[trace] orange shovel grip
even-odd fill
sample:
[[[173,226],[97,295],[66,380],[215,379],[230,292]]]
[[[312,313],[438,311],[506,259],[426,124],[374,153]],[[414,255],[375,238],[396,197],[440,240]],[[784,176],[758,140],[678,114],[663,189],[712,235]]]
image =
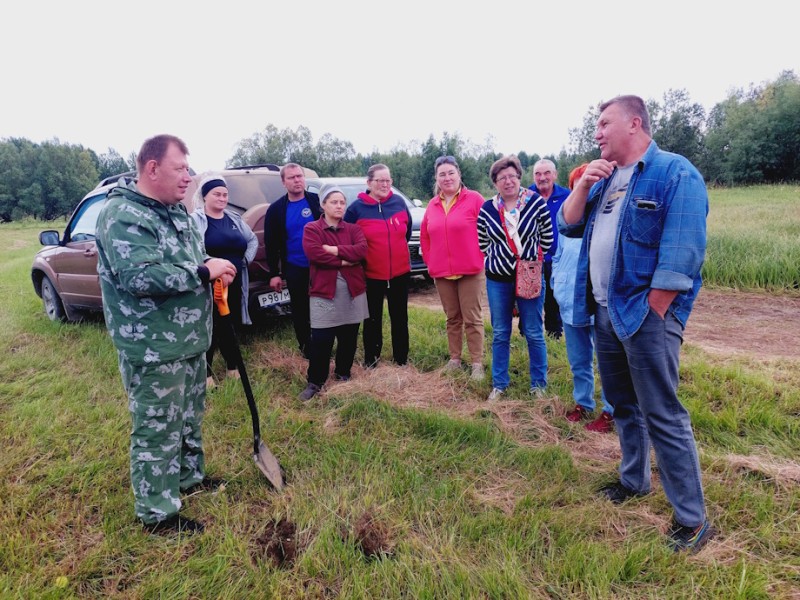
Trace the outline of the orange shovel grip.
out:
[[[230,311],[227,300],[228,294],[228,288],[224,286],[221,279],[216,279],[213,286],[214,296],[214,301],[221,316],[226,316],[230,314]]]

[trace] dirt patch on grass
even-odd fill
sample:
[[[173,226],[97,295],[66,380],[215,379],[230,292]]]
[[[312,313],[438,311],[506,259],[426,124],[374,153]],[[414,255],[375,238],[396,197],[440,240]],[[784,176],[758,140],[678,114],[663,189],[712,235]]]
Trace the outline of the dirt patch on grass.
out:
[[[294,564],[298,553],[298,547],[295,524],[285,519],[269,521],[266,525],[264,532],[255,539],[251,555],[256,563],[267,561],[279,568],[290,567]]]
[[[393,545],[392,536],[388,526],[382,522],[378,514],[370,510],[366,510],[356,521],[353,528],[353,533],[356,544],[368,558],[375,559],[389,557],[393,554]]]
[[[685,331],[685,338],[688,343],[699,346],[709,353],[725,355],[749,355],[755,358],[799,360],[800,356],[800,297],[774,295],[726,290],[702,289],[697,299]]]

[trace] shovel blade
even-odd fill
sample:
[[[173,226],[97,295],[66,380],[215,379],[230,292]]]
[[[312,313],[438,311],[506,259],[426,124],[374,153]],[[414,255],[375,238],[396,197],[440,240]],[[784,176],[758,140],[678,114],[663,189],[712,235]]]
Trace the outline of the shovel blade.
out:
[[[258,449],[258,453],[254,455],[254,460],[258,468],[266,477],[276,491],[281,491],[285,485],[281,468],[276,458],[268,449],[263,442],[259,442]]]

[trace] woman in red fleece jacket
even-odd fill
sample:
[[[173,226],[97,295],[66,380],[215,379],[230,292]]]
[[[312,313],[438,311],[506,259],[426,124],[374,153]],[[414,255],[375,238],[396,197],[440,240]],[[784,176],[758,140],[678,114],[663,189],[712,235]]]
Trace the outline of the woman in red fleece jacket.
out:
[[[309,261],[309,290],[311,334],[309,344],[309,362],[306,387],[300,395],[301,400],[309,400],[318,393],[328,378],[331,352],[336,339],[335,380],[349,380],[356,349],[359,325],[368,315],[365,274],[362,263],[367,254],[367,241],[360,227],[343,221],[346,208],[346,199],[342,190],[335,186],[324,186],[319,195],[323,215],[317,220],[306,224],[303,233],[303,249]]]
[[[384,297],[387,303],[391,326],[393,361],[399,365],[405,365],[408,359],[409,347],[408,313],[407,309],[410,272],[411,268],[408,244],[411,235],[412,221],[410,212],[404,200],[398,195],[393,194],[390,170],[386,165],[379,163],[371,166],[367,173],[367,192],[359,194],[357,199],[347,209],[344,220],[358,225],[364,233],[368,246],[365,268],[369,317],[364,321],[363,336],[365,367],[374,369],[379,363],[383,343],[382,326]]]
[[[460,369],[464,332],[465,332],[472,365],[472,379],[481,381],[484,376],[483,358],[484,330],[481,302],[484,286],[484,257],[478,246],[477,218],[484,200],[480,194],[463,186],[459,167],[454,156],[441,156],[435,162],[435,189],[438,193],[429,201],[421,226],[420,239],[423,259],[427,265],[429,274],[434,279],[447,320],[446,325],[450,357],[446,370]]]

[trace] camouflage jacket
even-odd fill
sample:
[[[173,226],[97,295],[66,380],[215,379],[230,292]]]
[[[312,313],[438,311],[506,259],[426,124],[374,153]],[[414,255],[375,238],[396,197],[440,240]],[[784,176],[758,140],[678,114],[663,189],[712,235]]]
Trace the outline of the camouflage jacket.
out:
[[[141,194],[134,183],[112,189],[98,217],[96,232],[98,266],[106,324],[114,344],[121,356],[134,365],[160,364],[195,356],[206,351],[210,344],[212,325],[212,299],[210,287],[197,271],[206,259],[203,238],[182,204],[167,206]]]

